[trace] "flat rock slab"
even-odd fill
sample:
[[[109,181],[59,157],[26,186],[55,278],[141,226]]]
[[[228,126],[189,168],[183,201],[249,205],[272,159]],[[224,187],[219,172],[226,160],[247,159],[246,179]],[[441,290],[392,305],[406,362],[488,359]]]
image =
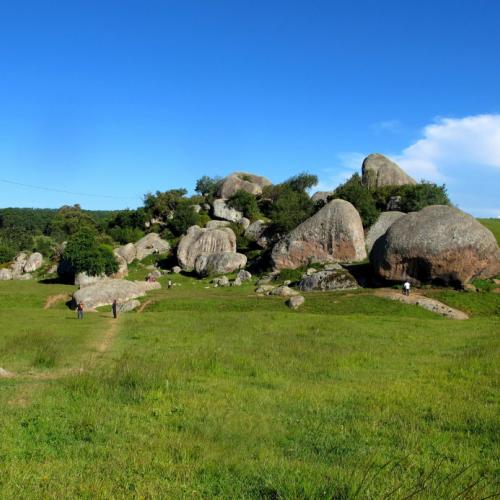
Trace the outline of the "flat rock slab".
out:
[[[430,311],[448,318],[458,320],[463,320],[470,319],[468,315],[462,311],[453,308],[437,300],[433,299],[414,293],[407,296],[403,295],[402,293],[391,290],[378,290],[374,295],[393,300],[395,300],[407,304],[416,305]]]

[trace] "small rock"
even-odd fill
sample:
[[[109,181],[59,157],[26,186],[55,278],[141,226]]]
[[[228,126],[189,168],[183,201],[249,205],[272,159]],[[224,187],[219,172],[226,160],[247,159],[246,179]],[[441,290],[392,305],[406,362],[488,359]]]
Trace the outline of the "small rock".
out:
[[[259,294],[263,294],[272,292],[275,288],[273,285],[264,284],[256,288],[255,292]]]
[[[13,279],[13,275],[11,270],[10,269],[2,268],[4,269],[0,269],[0,281],[12,280]]]
[[[291,280],[285,280],[283,283],[284,286],[287,286],[291,284]]]
[[[250,220],[247,218],[246,217],[242,217],[238,222],[238,224],[242,226],[245,231],[250,225]]]
[[[313,268],[309,268],[308,270],[307,268],[306,274],[307,276],[311,276],[313,274],[317,272],[317,269]]]
[[[291,309],[296,310],[305,302],[305,298],[301,295],[297,295],[297,296],[290,297],[286,303]]]
[[[118,309],[117,307],[119,313],[123,313],[131,311],[135,309],[141,305],[140,301],[139,301],[135,299],[119,304],[118,305]]]
[[[327,271],[343,270],[343,268],[340,264],[336,263],[329,263],[331,264],[327,264],[324,266],[324,270]]]
[[[218,278],[215,278],[212,282],[216,288],[217,286],[224,287],[230,286],[230,282],[226,275]]]
[[[237,278],[231,282],[231,286],[241,286],[242,283],[240,279],[238,278]]]
[[[181,273],[182,269],[178,266],[174,266],[171,271],[173,272],[171,273],[177,274]]]
[[[240,270],[237,275],[241,282],[244,282],[249,280],[252,278],[252,274],[249,272],[245,270]]]
[[[283,297],[290,297],[294,296],[299,295],[299,292],[285,285],[283,285],[276,288],[275,288],[271,291],[271,295],[273,295]]]

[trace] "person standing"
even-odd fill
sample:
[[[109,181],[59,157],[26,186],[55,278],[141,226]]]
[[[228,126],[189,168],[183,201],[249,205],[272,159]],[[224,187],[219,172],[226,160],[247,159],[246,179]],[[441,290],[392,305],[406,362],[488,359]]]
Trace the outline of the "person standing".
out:
[[[112,305],[112,310],[113,316],[116,320],[117,316],[117,303],[116,299],[114,299]]]
[[[77,304],[77,319],[83,319],[84,306],[82,302],[81,302]]]
[[[172,281],[170,280],[168,280],[168,289],[171,289],[172,287]]]
[[[411,295],[410,294],[410,291],[411,285],[409,281],[407,280],[406,280],[403,285],[403,294],[407,296]]]

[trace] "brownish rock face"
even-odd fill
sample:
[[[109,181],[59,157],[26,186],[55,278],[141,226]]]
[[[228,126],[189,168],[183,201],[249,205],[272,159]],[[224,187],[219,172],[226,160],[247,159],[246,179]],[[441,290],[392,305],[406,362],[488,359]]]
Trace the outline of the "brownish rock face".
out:
[[[344,262],[359,261],[366,258],[366,251],[362,223],[359,214],[352,204],[346,201],[337,199],[330,202],[313,216],[301,224],[282,240],[275,245],[272,252],[272,259],[276,269],[289,268],[293,269],[313,263]]]
[[[408,214],[400,218],[392,224],[383,237],[377,240],[369,256],[375,269],[385,279],[401,281],[408,279],[418,282],[435,282],[454,285],[462,285],[475,278],[492,277],[500,273],[500,252],[495,238],[491,232],[471,216],[451,206],[437,205],[427,207],[420,211]]]

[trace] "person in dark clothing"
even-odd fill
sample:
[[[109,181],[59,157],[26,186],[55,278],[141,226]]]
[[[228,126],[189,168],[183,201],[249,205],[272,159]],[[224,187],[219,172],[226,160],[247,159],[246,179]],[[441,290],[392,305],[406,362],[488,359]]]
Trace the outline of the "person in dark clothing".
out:
[[[116,299],[114,299],[112,305],[112,310],[113,316],[116,320],[117,316],[117,303]]]
[[[76,307],[77,313],[77,319],[83,319],[83,315],[84,307],[82,302],[81,302],[77,304],[77,309]]]

